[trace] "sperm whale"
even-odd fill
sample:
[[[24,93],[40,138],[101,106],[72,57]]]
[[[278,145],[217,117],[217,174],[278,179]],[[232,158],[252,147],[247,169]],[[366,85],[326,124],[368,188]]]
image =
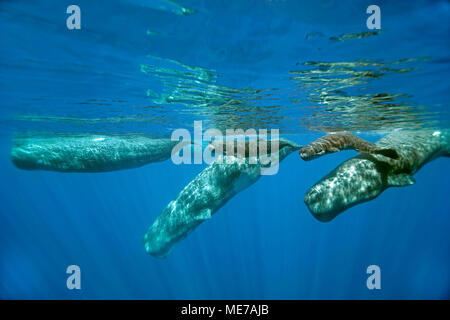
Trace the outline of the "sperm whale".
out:
[[[184,146],[191,143],[174,141],[168,138],[153,138],[140,135],[121,135],[83,134],[68,134],[64,135],[38,136],[18,136],[14,138],[11,154],[11,160],[17,168],[28,170],[47,170],[65,172],[102,172],[140,167],[149,163],[168,160],[173,152],[177,152]]]
[[[207,220],[229,200],[235,195],[250,186],[260,178],[262,165],[260,159],[254,164],[247,159],[243,161],[238,161],[238,157],[227,155],[218,155],[214,162],[207,167],[201,172],[179,193],[177,197],[166,206],[144,236],[144,243],[146,251],[155,257],[162,258],[167,256],[174,244],[183,239],[199,225]],[[292,152],[299,150],[301,146],[289,141],[280,139],[280,145],[278,157],[280,162]]]
[[[246,140],[234,140],[215,140],[211,141],[208,145],[208,150],[224,155],[231,155],[236,156],[240,158],[245,158],[270,155],[272,153],[271,146],[273,145],[264,139]],[[284,139],[279,139],[278,148],[283,148],[284,146],[288,146],[293,143],[289,141]]]
[[[347,133],[336,133],[334,134],[328,134],[310,143],[299,151],[301,158],[306,161],[314,159],[326,154],[352,149],[361,153],[372,154],[379,154],[394,159],[398,159],[399,156],[396,150],[391,148],[379,148],[375,145],[357,136]]]
[[[380,149],[394,149],[398,151],[399,156],[398,160],[386,158],[377,154],[361,154],[344,162],[308,190],[304,197],[305,203],[315,218],[324,222],[329,221],[345,210],[353,206],[373,199],[383,192],[386,188],[396,186],[407,186],[415,183],[413,176],[424,164],[441,156],[450,156],[450,129],[439,130],[424,129],[420,130],[399,130],[387,135],[374,144]]]

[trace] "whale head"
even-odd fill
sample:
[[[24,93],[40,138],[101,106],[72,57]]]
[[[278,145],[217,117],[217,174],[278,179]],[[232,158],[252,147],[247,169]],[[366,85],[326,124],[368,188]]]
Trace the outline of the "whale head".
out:
[[[316,150],[313,146],[309,146],[309,145],[300,149],[299,153],[302,159],[306,161],[309,161],[317,158],[323,155],[325,151],[321,150]]]
[[[345,210],[359,203],[367,201],[372,199],[379,195],[387,186],[386,172],[385,168],[380,167],[380,163],[364,156],[358,156],[344,162],[334,170],[309,189],[304,197],[304,201],[308,208],[316,219],[323,222],[329,221]]]

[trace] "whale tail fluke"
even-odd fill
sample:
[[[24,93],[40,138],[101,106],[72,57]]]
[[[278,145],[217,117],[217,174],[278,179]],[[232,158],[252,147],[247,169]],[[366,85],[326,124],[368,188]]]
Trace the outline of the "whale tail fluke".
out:
[[[379,154],[384,156],[395,160],[399,159],[399,155],[397,151],[394,149],[378,149],[373,153]]]

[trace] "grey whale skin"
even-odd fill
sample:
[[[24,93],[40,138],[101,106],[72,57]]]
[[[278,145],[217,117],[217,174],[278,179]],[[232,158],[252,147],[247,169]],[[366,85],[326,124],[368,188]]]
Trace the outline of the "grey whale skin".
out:
[[[162,258],[167,256],[174,244],[183,239],[200,224],[207,220],[229,200],[236,194],[250,186],[260,178],[262,166],[259,161],[255,164],[249,164],[249,161],[237,161],[237,157],[222,155],[218,155],[215,161],[198,174],[178,195],[175,199],[168,204],[144,236],[144,243],[146,251],[155,257]],[[284,139],[280,139],[279,162],[293,152],[298,150],[302,147]],[[228,158],[233,160],[231,164],[223,162]]]
[[[310,143],[299,151],[300,155],[303,160],[308,161],[315,159],[323,155],[351,149],[355,150],[361,153],[370,154],[378,154],[395,159],[398,159],[399,155],[395,149],[385,149],[377,148],[377,146],[359,137],[349,133],[341,132],[340,133],[328,134]]]
[[[65,172],[103,172],[140,167],[149,163],[167,160],[171,157],[172,150],[180,142],[165,138],[153,138],[140,135],[131,135],[72,134],[68,135],[37,136],[18,136],[14,138],[11,159],[17,168],[28,170],[47,170]]]
[[[387,188],[393,186],[407,186],[415,183],[413,176],[424,164],[441,156],[450,156],[450,129],[436,130],[423,129],[425,130],[399,130],[385,136],[375,143],[377,147],[385,149],[390,148],[396,149],[399,155],[399,160],[390,159],[376,154],[360,154],[344,162],[308,190],[304,197],[305,203],[315,218],[324,222],[329,221],[345,210],[355,205],[375,198]]]

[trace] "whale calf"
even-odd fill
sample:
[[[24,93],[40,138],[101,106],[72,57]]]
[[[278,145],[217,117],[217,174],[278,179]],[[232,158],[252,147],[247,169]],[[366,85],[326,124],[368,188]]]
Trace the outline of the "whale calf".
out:
[[[239,162],[237,157],[225,155],[218,155],[213,163],[212,163],[201,172],[179,193],[177,197],[166,206],[153,224],[148,230],[144,237],[144,243],[146,251],[155,257],[162,258],[167,256],[174,244],[183,239],[199,225],[207,220],[229,200],[236,194],[250,186],[260,178],[262,165],[259,160],[254,164],[250,164],[249,160]],[[299,150],[301,146],[289,141],[280,139],[279,158],[280,162],[292,152]]]
[[[167,160],[171,157],[171,152],[178,152],[181,147],[191,142],[182,143],[166,138],[152,138],[141,135],[108,135],[94,134],[90,135],[84,134],[69,134],[65,135],[39,136],[18,136],[14,138],[11,154],[11,160],[17,168],[28,170],[48,170],[64,172],[102,172],[134,168],[142,166],[149,163]],[[177,145],[177,150],[173,149]]]
[[[223,139],[221,140],[215,140],[211,141],[208,145],[209,150],[213,151],[222,155],[232,155],[241,158],[246,158],[258,156],[269,156],[272,152],[272,143],[269,141],[264,139],[244,140],[237,140],[233,139],[224,141]],[[285,146],[293,145],[291,141],[284,139],[279,139],[277,148],[281,149]],[[230,150],[233,153],[229,154]]]
[[[399,155],[399,160],[386,158],[377,154],[361,154],[344,162],[308,190],[304,197],[305,203],[315,218],[324,222],[329,221],[345,210],[355,205],[375,198],[387,188],[393,186],[406,186],[416,183],[412,175],[428,162],[438,157],[450,155],[450,130],[436,130],[425,129],[421,130],[399,130],[387,135],[374,144],[381,149],[396,149]]]
[[[352,149],[361,153],[372,154],[379,154],[394,159],[398,159],[399,156],[397,150],[390,148],[380,148],[373,144],[355,135],[347,133],[336,133],[334,134],[328,134],[310,143],[299,151],[301,158],[306,161],[314,159],[326,154]]]

